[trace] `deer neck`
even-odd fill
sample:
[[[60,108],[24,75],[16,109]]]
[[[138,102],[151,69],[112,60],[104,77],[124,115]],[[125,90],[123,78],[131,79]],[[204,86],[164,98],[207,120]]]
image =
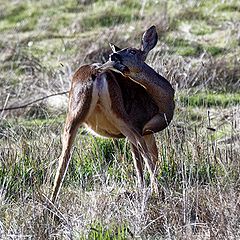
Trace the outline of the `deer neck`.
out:
[[[141,70],[137,72],[133,73],[129,76],[132,80],[139,84],[143,86],[150,95],[154,98],[157,97],[158,99],[160,94],[163,97],[168,97],[172,99],[173,99],[174,95],[174,91],[171,85],[165,78],[160,75],[153,69],[148,65],[145,62],[140,68]]]

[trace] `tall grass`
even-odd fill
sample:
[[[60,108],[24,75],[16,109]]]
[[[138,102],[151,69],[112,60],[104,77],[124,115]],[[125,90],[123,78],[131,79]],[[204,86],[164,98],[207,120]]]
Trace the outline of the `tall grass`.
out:
[[[157,135],[158,140],[160,161],[158,171],[159,196],[152,196],[147,188],[141,192],[136,186],[135,172],[129,151],[125,141],[120,141],[120,145],[108,139],[101,139],[91,136],[84,131],[80,131],[75,144],[74,151],[65,182],[60,195],[56,213],[63,221],[59,226],[41,217],[46,206],[40,194],[49,195],[53,175],[60,150],[60,135],[62,124],[53,121],[49,126],[46,122],[41,126],[31,126],[24,121],[17,126],[12,123],[4,130],[2,124],[1,153],[1,173],[0,173],[2,204],[0,211],[4,237],[17,236],[30,236],[36,239],[44,233],[49,239],[56,237],[63,238],[72,238],[89,237],[97,239],[124,239],[138,236],[144,239],[167,238],[180,238],[184,236],[200,239],[221,236],[240,236],[239,228],[238,187],[240,165],[239,152],[239,138],[237,131],[238,115],[233,115],[221,123],[227,127],[228,123],[232,129],[225,133],[223,137],[216,137],[216,131],[208,130],[209,123],[208,114],[199,121],[191,121],[191,108],[183,104],[182,108],[178,108],[175,120],[169,129]],[[210,125],[214,126],[221,116],[211,115]],[[34,228],[34,223],[38,225],[37,229]]]
[[[121,47],[138,46],[143,29],[153,24],[157,26],[160,39],[156,49],[152,51],[147,61],[158,72],[164,76],[173,84],[176,91],[176,107],[174,119],[169,128],[156,135],[159,152],[159,158],[157,175],[159,191],[159,195],[152,195],[147,187],[141,190],[136,187],[136,175],[127,141],[123,139],[118,142],[111,139],[103,139],[92,136],[83,129],[80,129],[73,148],[73,152],[67,175],[60,193],[58,204],[50,210],[60,221],[54,221],[43,213],[48,207],[48,201],[57,164],[61,149],[61,136],[66,110],[59,106],[65,103],[65,99],[55,98],[23,110],[0,113],[0,239],[240,239],[239,174],[240,170],[239,101],[239,20],[239,4],[236,0],[218,2],[214,1],[128,1],[123,0],[111,1],[29,1],[25,4],[21,1],[5,2],[0,0],[0,104],[10,106],[20,104],[53,92],[61,91],[69,89],[69,78],[74,70],[82,63],[106,61],[110,50],[107,43],[114,42]],[[148,187],[149,176],[146,172],[145,180]]]

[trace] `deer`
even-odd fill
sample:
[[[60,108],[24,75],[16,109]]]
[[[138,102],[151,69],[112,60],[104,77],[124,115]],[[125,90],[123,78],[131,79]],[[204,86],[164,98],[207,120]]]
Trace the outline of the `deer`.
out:
[[[149,52],[156,46],[158,39],[158,35],[155,26],[152,26],[143,33],[141,41],[141,45],[139,49],[131,47],[121,49],[114,44],[110,44],[113,52],[109,56],[109,60],[101,65],[95,63],[81,66],[73,75],[69,95],[68,110],[62,138],[62,151],[59,161],[52,192],[50,199],[53,204],[56,201],[70,161],[71,155],[71,149],[79,127],[84,126],[95,134],[104,137],[117,139],[122,138],[127,138],[130,144],[134,167],[136,169],[137,181],[140,188],[144,187],[144,180],[143,165],[145,165],[150,177],[151,189],[157,189],[156,175],[156,171],[158,159],[158,150],[154,134],[166,128],[170,123],[173,117],[175,105],[174,100],[174,90],[169,81],[159,74],[145,62]]]

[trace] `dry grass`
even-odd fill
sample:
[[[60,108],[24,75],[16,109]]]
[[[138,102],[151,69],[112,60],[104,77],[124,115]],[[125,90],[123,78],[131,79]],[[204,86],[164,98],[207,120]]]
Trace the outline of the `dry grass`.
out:
[[[114,146],[111,140],[100,140],[87,136],[84,132],[79,136],[64,187],[61,192],[59,204],[55,213],[63,222],[54,224],[50,219],[43,218],[42,214],[46,207],[40,193],[49,194],[50,180],[55,169],[54,164],[58,157],[60,149],[59,134],[62,126],[54,120],[52,125],[45,124],[32,128],[25,123],[17,128],[14,123],[10,129],[5,130],[5,146],[1,148],[2,180],[2,206],[0,210],[1,216],[2,238],[14,237],[23,239],[30,236],[36,239],[42,239],[43,234],[48,239],[76,239],[89,236],[95,231],[109,231],[116,237],[121,226],[125,229],[126,238],[154,239],[158,238],[169,239],[235,239],[240,237],[239,220],[240,213],[239,192],[239,173],[240,167],[239,136],[236,135],[239,129],[239,107],[219,115],[210,109],[211,121],[212,128],[221,120],[222,129],[217,128],[217,133],[207,129],[209,125],[207,116],[203,116],[201,121],[190,121],[191,109],[183,106],[181,110],[177,108],[177,114],[175,120],[170,129],[158,135],[160,155],[159,172],[159,180],[160,196],[150,196],[148,188],[141,192],[135,187],[134,171],[131,160],[126,151],[125,141],[118,146]],[[222,137],[216,134],[224,129],[228,130]],[[229,113],[227,120],[222,117]]]
[[[143,1],[133,1],[117,0],[114,5],[111,1],[82,1],[62,1],[62,6],[55,2],[28,2],[26,6],[19,1],[11,2],[8,7],[4,1],[0,8],[0,72],[1,106],[11,106],[26,102],[51,93],[68,89],[69,85],[69,77],[78,66],[84,63],[105,61],[108,57],[109,51],[108,42],[114,42],[122,48],[131,44],[138,47],[143,28],[154,23],[159,31],[160,41],[157,47],[149,56],[148,63],[171,82],[176,90],[176,101],[177,105],[174,120],[169,128],[161,133],[157,134],[160,161],[158,172],[159,196],[151,195],[148,188],[141,191],[135,185],[136,179],[129,148],[125,139],[119,142],[93,137],[81,129],[76,141],[70,166],[58,203],[52,212],[61,220],[55,222],[43,214],[47,207],[45,196],[49,196],[58,158],[61,150],[61,142],[60,137],[64,121],[66,97],[53,98],[23,110],[0,113],[0,239],[202,239],[240,239],[240,148],[240,124],[238,92],[240,75],[239,62],[239,2],[232,0],[228,2],[196,1],[167,2]],[[103,17],[108,6],[112,6],[107,21]],[[199,93],[205,101],[203,105],[194,99]],[[229,101],[230,96],[235,100]]]

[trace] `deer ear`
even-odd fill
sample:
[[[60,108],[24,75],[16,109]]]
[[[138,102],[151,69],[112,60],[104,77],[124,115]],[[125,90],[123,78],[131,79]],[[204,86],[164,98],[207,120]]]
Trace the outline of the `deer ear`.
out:
[[[114,53],[115,52],[122,50],[120,49],[122,48],[120,48],[115,45],[111,43],[109,43],[109,45]]]
[[[150,50],[154,48],[156,46],[158,39],[158,35],[156,31],[156,27],[154,26],[152,26],[143,34],[141,44],[141,50],[143,51],[145,58],[146,58]]]

